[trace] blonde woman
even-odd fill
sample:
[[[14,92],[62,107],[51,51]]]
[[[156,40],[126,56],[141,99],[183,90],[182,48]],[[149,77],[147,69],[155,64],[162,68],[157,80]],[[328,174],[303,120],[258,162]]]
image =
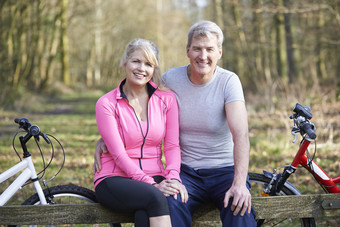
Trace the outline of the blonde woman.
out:
[[[187,200],[187,195],[184,187],[179,176],[180,168],[180,161],[178,107],[175,95],[169,90],[159,89],[161,75],[158,60],[158,50],[155,44],[149,40],[135,39],[128,44],[120,64],[125,70],[126,78],[114,89],[100,98],[96,105],[96,117],[98,129],[107,147],[108,153],[102,153],[100,157],[101,170],[95,173],[95,190],[98,201],[105,206],[115,211],[122,212],[135,212],[135,226],[167,227],[171,225],[167,200],[166,196],[176,196],[181,191],[185,200]],[[161,158],[163,141],[166,166],[164,169]]]

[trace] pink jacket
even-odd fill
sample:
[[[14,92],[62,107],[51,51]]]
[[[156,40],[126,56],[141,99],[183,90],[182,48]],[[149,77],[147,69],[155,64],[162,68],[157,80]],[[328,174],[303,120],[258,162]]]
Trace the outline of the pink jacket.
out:
[[[101,171],[95,173],[95,182],[94,186],[96,187],[100,181],[110,176],[122,176],[152,184],[155,183],[152,176],[161,175],[168,179],[175,179],[180,180],[179,174],[180,170],[179,126],[178,113],[178,107],[175,95],[170,91],[160,91],[151,80],[148,84],[149,95],[148,112],[148,120],[145,122],[139,121],[135,114],[134,110],[129,104],[124,93],[122,91],[122,85],[126,82],[123,80],[117,88],[104,95],[97,101],[96,108],[96,117],[98,129],[108,149],[109,153],[101,155],[101,163],[102,167]],[[161,159],[162,155],[162,142],[164,139],[164,152],[166,163],[165,169]]]

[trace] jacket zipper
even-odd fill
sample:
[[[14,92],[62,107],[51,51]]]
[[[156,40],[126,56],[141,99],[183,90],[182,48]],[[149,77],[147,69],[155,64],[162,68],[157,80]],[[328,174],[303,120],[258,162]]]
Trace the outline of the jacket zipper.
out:
[[[144,135],[140,121],[137,116],[133,107],[134,113],[135,115],[139,125],[143,139],[143,142],[141,146],[141,158],[140,156],[139,161],[140,169],[143,170],[141,159],[143,158],[143,148],[145,144],[147,135],[149,130],[149,125],[148,116],[147,119],[147,130],[145,134],[146,135]]]
[[[148,113],[147,116],[147,130],[145,134],[146,135],[144,135],[140,121],[138,118],[134,108],[130,105],[128,100],[126,98],[126,100],[128,104],[132,109],[133,111],[140,128],[141,134],[143,138],[143,142],[141,146],[141,157],[139,159],[139,165],[141,170],[143,170],[141,159],[143,158],[143,148],[146,141],[146,139],[149,129],[149,122]],[[148,108],[149,104],[148,106],[147,104],[147,110]]]

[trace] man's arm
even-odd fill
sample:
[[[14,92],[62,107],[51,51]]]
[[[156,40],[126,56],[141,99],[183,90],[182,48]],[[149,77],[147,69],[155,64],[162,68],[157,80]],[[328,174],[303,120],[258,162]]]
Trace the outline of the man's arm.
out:
[[[102,153],[108,153],[107,148],[102,138],[100,138],[97,143],[96,145],[94,157],[94,164],[93,166],[94,172],[99,172],[101,169],[101,163],[100,158]]]
[[[241,216],[243,216],[246,211],[250,214],[251,208],[251,195],[249,191],[246,186],[246,181],[248,173],[250,144],[249,143],[248,124],[247,113],[244,101],[235,101],[225,105],[226,114],[229,127],[233,136],[234,148],[233,155],[234,153],[234,178],[233,183],[231,187],[227,192],[225,196],[224,203],[225,207],[227,207],[230,198],[233,197],[233,202],[231,208],[234,212],[234,215],[237,215],[241,210]]]

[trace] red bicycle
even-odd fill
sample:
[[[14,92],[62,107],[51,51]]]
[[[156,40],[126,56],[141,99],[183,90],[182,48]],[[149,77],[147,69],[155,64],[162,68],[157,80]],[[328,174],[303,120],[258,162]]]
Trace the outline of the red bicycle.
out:
[[[309,106],[303,106],[297,103],[293,109],[294,113],[289,117],[295,122],[291,132],[295,137],[294,142],[296,142],[298,133],[300,133],[302,137],[299,148],[291,164],[284,166],[283,172],[279,172],[275,168],[273,172],[263,171],[263,174],[253,173],[249,173],[249,178],[252,185],[251,192],[252,190],[252,196],[256,196],[301,195],[301,192],[288,181],[287,180],[296,170],[299,165],[300,165],[309,171],[326,193],[340,193],[339,185],[336,185],[340,183],[340,176],[332,178],[328,176],[326,172],[319,166],[315,163],[308,151],[308,148],[311,142],[316,139],[316,128],[312,122],[310,122],[312,116]],[[276,219],[268,220],[261,219],[257,220],[257,226],[295,226],[300,225],[305,227],[310,226],[315,226],[315,222],[314,218],[303,218],[299,219],[286,219],[280,220]]]

